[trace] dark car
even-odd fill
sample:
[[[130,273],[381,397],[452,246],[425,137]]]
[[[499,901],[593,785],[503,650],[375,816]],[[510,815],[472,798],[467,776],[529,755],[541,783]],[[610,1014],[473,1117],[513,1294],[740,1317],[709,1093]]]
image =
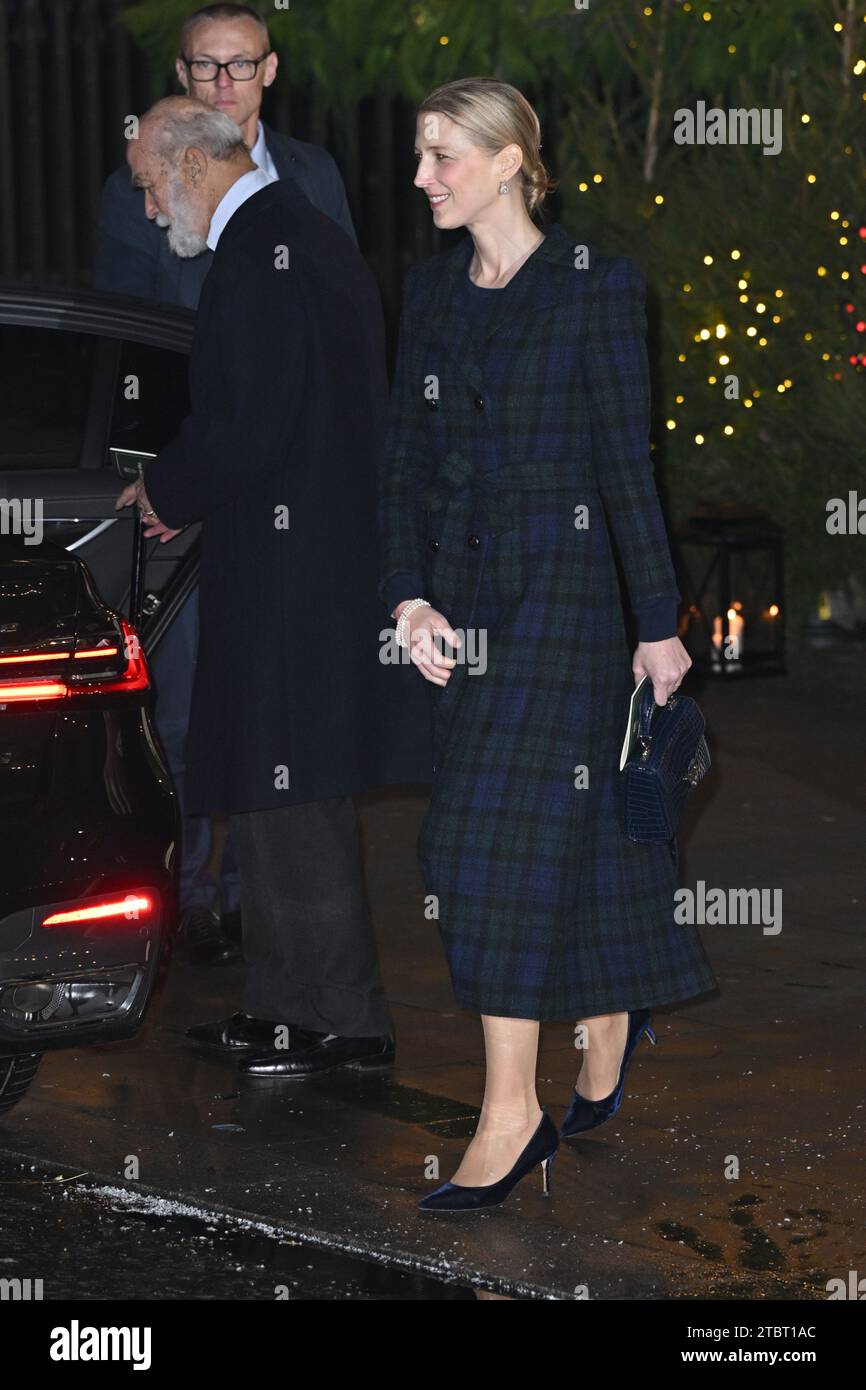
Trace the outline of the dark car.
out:
[[[186,371],[194,316],[187,311],[95,293],[71,293],[0,287],[0,920],[0,1113],[22,1096],[45,1049],[126,1038],[137,1031],[168,958],[176,920],[177,806],[152,716],[153,691],[148,659],[197,578],[197,527],[163,546],[144,540],[133,510],[115,511],[117,493],[142,456],[155,453],[174,435],[187,409]]]

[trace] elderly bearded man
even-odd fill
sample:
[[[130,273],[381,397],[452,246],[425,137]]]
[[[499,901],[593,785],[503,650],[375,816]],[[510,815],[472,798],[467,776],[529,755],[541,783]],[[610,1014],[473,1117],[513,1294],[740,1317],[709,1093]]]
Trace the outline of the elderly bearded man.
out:
[[[196,255],[205,243],[216,251],[200,300],[190,371],[192,408],[177,437],[118,498],[118,506],[136,503],[145,517],[147,535],[168,539],[189,522],[202,520],[200,643],[187,760],[190,809],[228,815],[240,868],[246,984],[241,1014],[189,1031],[195,1040],[246,1053],[240,1071],[253,1076],[303,1076],[337,1066],[382,1067],[394,1061],[393,1022],[381,983],[362,879],[353,793],[370,786],[430,780],[429,705],[418,700],[410,668],[379,661],[377,477],[387,410],[381,306],[374,280],[351,239],[287,181],[272,182],[254,166],[237,126],[226,115],[190,98],[172,97],[147,112],[127,157],[150,216],[163,214],[177,255]]]

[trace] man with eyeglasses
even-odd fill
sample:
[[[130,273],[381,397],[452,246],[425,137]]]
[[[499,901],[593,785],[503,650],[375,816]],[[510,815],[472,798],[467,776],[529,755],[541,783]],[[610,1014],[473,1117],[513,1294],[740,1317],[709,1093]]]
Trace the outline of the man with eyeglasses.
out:
[[[290,178],[314,204],[356,239],[342,178],[332,156],[321,147],[277,133],[259,119],[263,93],[276,79],[279,56],[271,51],[268,29],[262,16],[246,5],[214,3],[192,13],[182,25],[176,71],[183,90],[228,115],[239,126],[255,164],[273,178]],[[172,253],[159,218],[151,221],[145,216],[142,193],[133,187],[126,163],[106,181],[98,220],[94,280],[95,287],[197,308],[202,284],[213,257],[209,250],[186,260]]]
[[[266,179],[290,179],[318,209],[332,218],[356,242],[342,178],[331,154],[318,146],[277,133],[259,119],[263,93],[275,80],[279,58],[271,50],[268,30],[262,15],[242,4],[211,4],[192,13],[182,25],[176,71],[183,90],[227,115],[240,129],[252,159]],[[105,182],[98,224],[94,287],[198,309],[200,292],[214,255],[208,248],[191,257],[174,254],[167,231],[167,216],[146,217],[143,192],[134,186],[126,163]],[[240,918],[240,883],[229,836],[223,852],[218,884],[222,918],[215,913],[217,889],[209,871],[215,844],[210,821],[205,817],[184,815],[180,875],[181,934],[192,962],[202,965],[229,965],[239,960]],[[184,802],[184,763],[198,636],[198,589],[193,589],[154,656],[153,667],[157,685],[156,720],[181,806]]]

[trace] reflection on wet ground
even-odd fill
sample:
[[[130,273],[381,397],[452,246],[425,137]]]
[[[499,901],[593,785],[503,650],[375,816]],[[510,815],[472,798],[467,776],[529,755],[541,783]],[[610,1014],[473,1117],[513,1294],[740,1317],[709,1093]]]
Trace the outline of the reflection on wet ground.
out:
[[[500,1209],[466,1215],[419,1213],[416,1199],[453,1173],[477,1119],[483,1080],[479,1021],[454,1007],[435,926],[426,919],[413,845],[426,800],[419,793],[368,798],[362,808],[371,898],[397,1030],[398,1063],[393,1073],[369,1077],[346,1071],[299,1082],[244,1083],[230,1060],[196,1050],[183,1035],[187,1025],[231,1013],[239,1004],[242,971],[176,966],[140,1037],[130,1043],[48,1056],[26,1100],[0,1122],[0,1149],[7,1153],[1,1188],[3,1274],[51,1278],[60,1298],[80,1279],[86,1295],[130,1298],[159,1283],[162,1297],[272,1298],[277,1283],[299,1298],[824,1299],[829,1281],[866,1270],[863,1181],[863,845],[866,841],[866,780],[849,752],[862,744],[860,699],[843,699],[828,672],[834,718],[826,720],[812,676],[700,690],[713,744],[713,781],[700,789],[681,844],[682,883],[783,889],[783,930],[770,936],[759,925],[705,926],[701,931],[720,983],[720,994],[654,1013],[659,1044],[634,1053],[621,1111],[603,1127],[561,1146],[549,1201],[529,1178]],[[538,1096],[557,1122],[565,1113],[578,1068],[571,1021],[544,1027]],[[19,1189],[23,1156],[125,1195]],[[141,1196],[165,1196],[195,1209],[134,1209]],[[112,1249],[110,1277],[85,1256],[91,1246]],[[32,1268],[30,1248],[64,1256],[43,1269]],[[851,774],[831,786],[826,771],[832,757]],[[38,1235],[57,1224],[55,1248]],[[814,729],[800,758],[804,720]]]
[[[420,1271],[354,1258],[339,1251],[284,1237],[271,1227],[166,1200],[146,1198],[127,1191],[40,1175],[7,1162],[0,1163],[2,1210],[0,1217],[0,1279],[22,1279],[21,1293],[39,1294],[46,1301],[121,1299],[130,1300],[401,1300],[470,1300],[482,1293],[455,1282],[432,1279]],[[114,1270],[123,1270],[119,1288],[114,1279]]]

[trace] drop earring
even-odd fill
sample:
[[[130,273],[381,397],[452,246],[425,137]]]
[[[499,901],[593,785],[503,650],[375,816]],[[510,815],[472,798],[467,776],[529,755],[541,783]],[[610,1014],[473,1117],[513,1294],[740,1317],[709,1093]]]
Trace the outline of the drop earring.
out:
[[[509,186],[507,182],[502,182],[499,187],[499,194],[507,194],[509,190]]]

